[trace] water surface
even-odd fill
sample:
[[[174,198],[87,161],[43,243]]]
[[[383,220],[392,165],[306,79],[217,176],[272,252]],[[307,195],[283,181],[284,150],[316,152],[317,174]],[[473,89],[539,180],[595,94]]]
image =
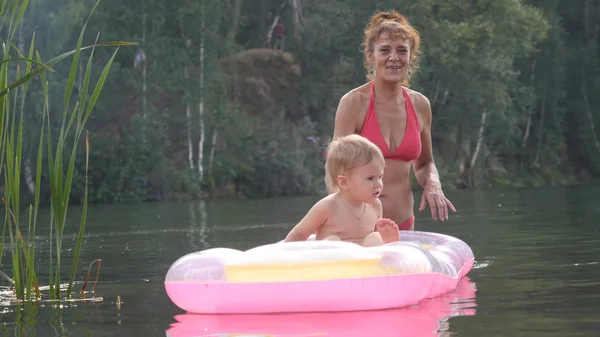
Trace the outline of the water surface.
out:
[[[76,336],[226,336],[241,335],[266,336],[275,332],[291,336],[456,336],[596,336],[600,327],[600,238],[597,221],[600,216],[600,204],[596,199],[600,192],[600,186],[501,190],[455,191],[446,192],[459,211],[444,223],[432,222],[429,213],[417,214],[417,229],[454,235],[472,246],[476,261],[475,267],[453,292],[408,308],[366,313],[315,314],[252,316],[209,316],[187,315],[170,302],[163,288],[164,276],[171,263],[186,253],[213,247],[229,247],[241,250],[282,239],[318,197],[230,201],[163,202],[134,205],[91,206],[84,249],[80,261],[78,281],[84,277],[88,264],[95,259],[102,258],[102,270],[95,294],[104,298],[101,303],[81,303],[54,309],[46,305],[19,315],[15,306],[3,306],[1,335]],[[48,235],[39,228],[37,239],[39,264],[42,278],[47,267]],[[64,246],[74,246],[73,237]]]

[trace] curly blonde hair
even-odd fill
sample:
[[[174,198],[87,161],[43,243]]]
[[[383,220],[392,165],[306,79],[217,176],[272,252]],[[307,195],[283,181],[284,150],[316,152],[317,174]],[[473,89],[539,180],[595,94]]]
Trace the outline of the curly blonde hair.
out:
[[[364,57],[363,63],[367,72],[367,79],[370,81],[374,79],[375,75],[371,65],[368,60],[368,54],[374,52],[374,45],[382,33],[386,32],[400,38],[409,40],[411,45],[410,62],[408,75],[406,79],[402,84],[406,86],[410,86],[410,81],[411,75],[415,73],[418,69],[418,61],[421,53],[420,48],[421,41],[419,32],[411,25],[406,17],[394,10],[385,12],[378,11],[371,16],[369,21],[364,30],[364,40],[361,46]]]

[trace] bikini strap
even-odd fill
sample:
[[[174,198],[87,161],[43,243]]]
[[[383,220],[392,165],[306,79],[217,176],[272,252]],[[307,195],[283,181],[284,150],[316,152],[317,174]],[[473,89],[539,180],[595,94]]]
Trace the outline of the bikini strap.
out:
[[[408,94],[408,93],[403,86],[402,88],[403,96],[404,96],[407,103],[406,105],[407,107],[407,124],[409,124],[416,128],[418,131],[419,127],[418,119],[416,115],[416,111]]]
[[[374,81],[372,81],[370,85],[370,95],[369,110],[373,109],[374,105]]]

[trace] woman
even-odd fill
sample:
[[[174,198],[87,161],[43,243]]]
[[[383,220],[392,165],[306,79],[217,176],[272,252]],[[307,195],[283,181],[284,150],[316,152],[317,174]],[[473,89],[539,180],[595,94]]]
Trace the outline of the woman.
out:
[[[423,94],[407,88],[411,74],[417,67],[417,61],[419,54],[420,38],[418,32],[411,26],[406,18],[395,11],[374,13],[364,32],[364,64],[368,71],[369,82],[346,93],[341,99],[336,113],[333,138],[354,133],[362,135],[377,145],[382,151],[386,160],[386,166],[383,182],[384,188],[380,198],[383,208],[383,217],[395,221],[401,230],[414,230],[413,197],[410,184],[411,163],[417,180],[424,189],[419,208],[422,213],[428,203],[434,221],[438,219],[444,221],[448,219],[448,209],[456,211],[451,202],[444,196],[436,167],[433,160],[431,138],[432,115],[429,101]],[[326,179],[329,190],[330,185],[328,176]]]

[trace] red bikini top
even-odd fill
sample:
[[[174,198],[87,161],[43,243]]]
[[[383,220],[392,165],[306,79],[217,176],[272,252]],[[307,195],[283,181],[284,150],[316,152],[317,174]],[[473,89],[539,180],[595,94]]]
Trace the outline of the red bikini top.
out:
[[[418,158],[421,152],[422,148],[419,124],[413,105],[405,89],[401,88],[405,99],[406,115],[406,126],[404,135],[402,140],[395,152],[391,152],[388,145],[385,141],[379,127],[374,101],[374,83],[371,81],[370,92],[370,101],[366,116],[360,135],[368,139],[380,148],[383,153],[384,158],[409,162]]]

